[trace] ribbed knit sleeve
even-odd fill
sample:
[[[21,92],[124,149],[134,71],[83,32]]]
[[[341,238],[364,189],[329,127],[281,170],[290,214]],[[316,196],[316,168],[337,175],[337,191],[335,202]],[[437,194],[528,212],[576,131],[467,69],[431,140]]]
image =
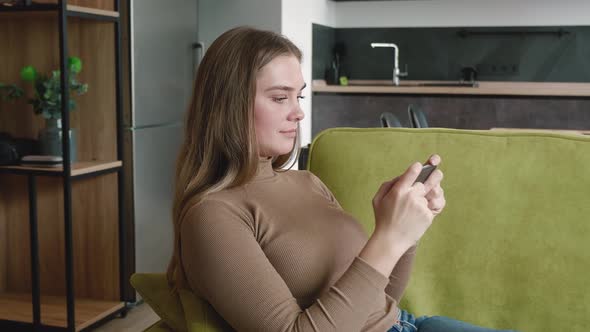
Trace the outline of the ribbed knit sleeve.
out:
[[[416,246],[411,246],[402,256],[394,268],[389,278],[389,283],[385,290],[385,292],[393,298],[399,303],[408,284],[413,267],[415,257],[416,253]]]
[[[357,256],[342,276],[308,308],[301,308],[284,281],[269,261],[256,238],[251,216],[240,208],[222,201],[206,200],[191,208],[181,226],[181,259],[189,284],[197,294],[207,300],[224,319],[237,331],[323,331],[356,332],[361,331],[371,313],[381,309],[384,292],[389,280]]]
[[[394,268],[390,276],[388,285],[385,291],[389,295],[399,303],[408,284],[409,280],[411,274],[416,253],[416,246],[413,246],[408,249],[400,259]],[[338,202],[336,198],[330,190],[317,176],[310,172],[309,173],[313,182],[325,196],[330,201],[340,208],[343,209]]]
[[[307,172],[311,179],[314,184],[327,199],[334,204],[339,208],[342,209],[341,205],[340,204],[336,198],[327,186],[314,174],[308,171]]]

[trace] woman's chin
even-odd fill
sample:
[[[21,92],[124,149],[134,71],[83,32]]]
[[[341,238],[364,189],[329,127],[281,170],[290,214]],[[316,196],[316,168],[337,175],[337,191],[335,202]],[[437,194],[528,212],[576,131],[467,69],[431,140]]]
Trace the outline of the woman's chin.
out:
[[[266,146],[267,147],[262,150],[268,155],[277,156],[289,154],[292,150],[293,149],[294,139],[290,139],[286,140],[280,140],[282,141],[276,140],[271,146],[270,144]]]
[[[278,156],[281,155],[285,155],[290,153],[292,149],[292,145],[288,147],[284,147],[278,148],[274,151],[276,153],[272,154]]]

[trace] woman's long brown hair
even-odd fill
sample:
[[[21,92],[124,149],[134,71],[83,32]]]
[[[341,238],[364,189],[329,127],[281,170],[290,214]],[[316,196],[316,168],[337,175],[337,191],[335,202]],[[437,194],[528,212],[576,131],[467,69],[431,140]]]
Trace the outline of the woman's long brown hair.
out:
[[[207,51],[200,65],[195,79],[192,99],[186,116],[184,138],[176,164],[175,185],[175,194],[173,206],[174,243],[173,254],[167,272],[168,280],[173,289],[186,286],[181,261],[181,225],[188,210],[204,198],[207,194],[247,183],[255,175],[259,161],[253,115],[254,100],[256,93],[256,77],[261,68],[279,55],[294,55],[300,62],[302,57],[301,51],[285,37],[273,32],[259,30],[247,27],[238,27],[224,33],[213,42]],[[300,149],[300,132],[290,153],[273,159],[273,168],[280,169],[297,160]]]

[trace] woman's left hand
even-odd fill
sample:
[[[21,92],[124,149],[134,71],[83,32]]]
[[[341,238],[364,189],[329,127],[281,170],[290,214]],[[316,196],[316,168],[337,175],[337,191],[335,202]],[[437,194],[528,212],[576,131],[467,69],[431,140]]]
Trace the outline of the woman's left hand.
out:
[[[443,178],[443,174],[441,170],[437,167],[437,168],[428,178],[425,183],[425,190],[427,193],[425,197],[427,199],[429,208],[435,216],[441,213],[445,206],[446,202],[443,189],[440,184]],[[442,160],[440,156],[435,154],[428,159],[427,163],[432,165],[439,166]]]

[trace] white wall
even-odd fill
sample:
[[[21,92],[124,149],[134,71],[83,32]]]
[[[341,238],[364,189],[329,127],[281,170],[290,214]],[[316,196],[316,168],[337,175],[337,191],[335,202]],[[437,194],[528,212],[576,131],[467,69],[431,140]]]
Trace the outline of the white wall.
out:
[[[340,28],[349,27],[426,27],[511,26],[566,25],[590,25],[590,0],[440,0],[416,0],[414,1],[379,1],[357,2],[338,2],[335,7],[336,27]]]
[[[277,32],[281,32],[281,1],[273,0],[198,0],[198,31],[199,41],[205,42],[205,50],[220,35],[224,32],[236,26],[247,25],[261,29],[270,30]]]
[[[315,23],[330,26],[335,26],[335,2],[328,0],[282,0],[281,27],[281,33],[287,37],[293,42],[302,50],[304,59],[303,58],[302,68],[304,79],[308,86],[303,93],[306,97],[301,103],[305,116],[304,120],[301,123],[302,145],[306,145],[311,142],[311,100],[312,60],[312,23]]]

